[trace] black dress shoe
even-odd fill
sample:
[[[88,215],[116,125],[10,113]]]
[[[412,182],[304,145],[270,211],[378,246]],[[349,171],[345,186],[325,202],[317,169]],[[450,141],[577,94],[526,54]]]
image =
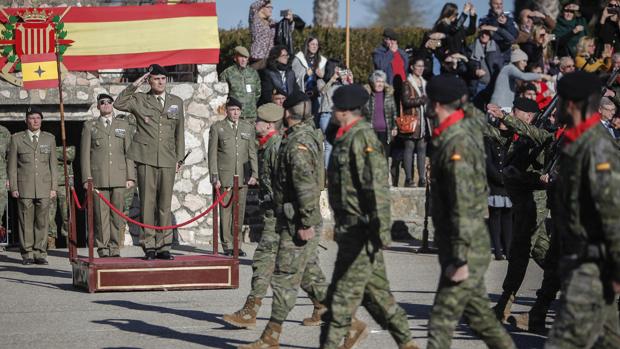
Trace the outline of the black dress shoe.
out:
[[[34,261],[35,264],[40,265],[47,265],[49,264],[47,260],[44,258],[35,258]]]
[[[153,250],[149,250],[145,252],[145,256],[144,259],[147,260],[154,260],[156,256],[156,252]]]
[[[239,249],[239,256],[241,257],[245,257],[248,255],[241,249]]]
[[[227,256],[232,256],[233,254],[233,250],[231,249],[225,249],[222,254],[222,255]]]
[[[22,264],[25,265],[31,265],[35,263],[34,259],[30,258],[25,258],[27,259],[23,259]]]
[[[164,260],[174,260],[174,256],[169,253],[171,252],[167,251],[165,251],[157,253],[156,258]]]

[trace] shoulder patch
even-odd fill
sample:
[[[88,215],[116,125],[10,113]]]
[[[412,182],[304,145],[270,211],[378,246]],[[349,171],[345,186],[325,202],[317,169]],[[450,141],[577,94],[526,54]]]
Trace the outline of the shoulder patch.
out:
[[[306,146],[302,144],[298,144],[297,147],[297,149],[307,151],[309,150]]]
[[[604,162],[597,164],[595,167],[596,171],[600,171],[598,172],[605,171],[610,171],[611,169],[611,164],[608,162]]]
[[[453,161],[458,161],[462,160],[462,158],[460,154],[456,153],[455,153],[451,156],[450,160]]]
[[[375,149],[371,146],[367,146],[364,151],[367,153],[371,153],[375,151]]]

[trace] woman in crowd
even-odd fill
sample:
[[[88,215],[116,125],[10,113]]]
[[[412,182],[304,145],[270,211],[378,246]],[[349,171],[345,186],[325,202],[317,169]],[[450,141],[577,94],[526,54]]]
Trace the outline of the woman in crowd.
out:
[[[395,119],[398,115],[398,110],[395,103],[394,94],[394,90],[391,86],[387,84],[387,76],[382,70],[376,70],[368,77],[369,85],[365,86],[369,93],[370,97],[367,103],[362,109],[362,113],[364,117],[372,126],[379,139],[383,145],[387,157],[389,153],[389,146],[393,137],[396,135]]]
[[[418,175],[419,179],[417,185],[423,188],[426,184],[425,167],[427,140],[431,133],[430,124],[425,114],[425,109],[427,101],[426,90],[427,81],[422,77],[425,69],[424,59],[418,58],[414,58],[410,67],[410,72],[404,86],[402,100],[404,115],[412,115],[417,116],[413,133],[405,134],[398,132],[398,137],[403,140],[404,146],[403,160],[405,172],[405,187],[414,187],[413,178],[413,158],[415,153]]]
[[[576,68],[589,72],[596,73],[608,71],[611,67],[612,63],[611,59],[612,51],[611,45],[605,44],[600,58],[596,58],[596,47],[595,38],[584,36],[579,41],[577,45],[577,54],[575,58],[575,62]]]
[[[496,28],[491,26],[486,26],[482,25],[477,38],[468,49],[470,77],[469,81],[470,95],[474,104],[478,108],[483,109],[490,99],[494,88],[495,81],[504,64],[504,58],[497,44],[492,38],[493,32]]]
[[[499,74],[495,84],[494,92],[491,99],[491,103],[499,106],[504,110],[510,112],[514,101],[517,82],[517,80],[526,81],[533,81],[541,79],[547,81],[552,80],[551,76],[545,74],[529,73],[524,72],[528,61],[528,55],[518,48],[513,48],[511,55],[511,63],[503,67]]]
[[[464,6],[463,11],[459,16],[457,4],[451,3],[446,3],[443,7],[439,16],[433,28],[433,32],[443,33],[445,36],[442,41],[442,47],[438,52],[440,61],[444,61],[449,54],[464,53],[465,40],[467,36],[475,34],[476,32],[477,15],[474,6],[468,1]],[[469,15],[470,18],[468,28],[463,27]]]
[[[560,57],[565,56],[575,56],[577,43],[582,37],[587,35],[587,21],[580,15],[579,11],[580,7],[574,1],[570,1],[565,4],[561,13],[557,20],[556,26],[553,32],[556,36],[556,56]]]
[[[536,88],[536,96],[535,100],[538,105],[539,109],[543,110],[551,101],[553,99],[554,93],[549,87],[546,81],[539,79],[531,82]],[[527,66],[526,71],[532,73],[542,75],[543,70],[541,66],[534,64]]]
[[[276,88],[284,92],[289,96],[299,89],[294,73],[289,62],[290,55],[286,47],[282,46],[275,46],[270,50],[267,62],[267,67],[261,71],[261,96],[259,104],[271,103],[272,93]]]
[[[269,52],[274,45],[275,31],[276,22],[272,19],[273,6],[270,0],[257,0],[251,4],[249,14],[249,24],[252,41],[250,53],[251,55],[250,63],[254,69],[259,70],[265,67],[265,61]]]
[[[600,17],[598,29],[598,36],[602,44],[607,44],[612,45],[614,52],[620,51],[620,0],[608,0]]]
[[[318,39],[314,37],[310,37],[305,41],[303,50],[298,52],[293,59],[292,64],[292,68],[296,78],[296,82],[300,90],[309,96],[312,102],[313,110],[313,114],[317,114],[319,107],[319,99],[317,86],[318,80],[323,78],[327,59],[320,55],[320,48]]]
[[[546,56],[548,55],[547,51],[549,40],[547,30],[544,26],[540,25],[536,25],[532,28],[530,39],[526,42],[520,45],[521,50],[528,55],[528,63],[543,67],[547,64]]]
[[[318,114],[319,116],[318,125],[326,137],[324,144],[325,165],[327,168],[331,152],[332,146],[330,142],[328,142],[326,133],[332,117],[332,108],[333,104],[332,97],[335,90],[341,86],[351,84],[353,83],[353,75],[339,60],[329,59],[326,64],[324,77],[318,80],[318,88],[320,99]]]

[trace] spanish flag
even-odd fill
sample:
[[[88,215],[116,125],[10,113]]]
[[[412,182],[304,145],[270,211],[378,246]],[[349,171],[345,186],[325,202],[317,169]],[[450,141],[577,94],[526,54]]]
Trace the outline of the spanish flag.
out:
[[[21,57],[23,80],[23,86],[25,90],[34,89],[45,89],[58,87],[58,70],[56,58],[56,54],[51,53],[46,54],[24,55]]]

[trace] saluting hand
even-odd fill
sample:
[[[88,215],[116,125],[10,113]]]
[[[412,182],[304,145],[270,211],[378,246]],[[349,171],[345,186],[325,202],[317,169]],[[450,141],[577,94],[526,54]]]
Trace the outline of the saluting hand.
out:
[[[145,83],[147,80],[150,74],[150,72],[148,72],[141,77],[135,81],[134,80],[133,86],[138,87]]]

